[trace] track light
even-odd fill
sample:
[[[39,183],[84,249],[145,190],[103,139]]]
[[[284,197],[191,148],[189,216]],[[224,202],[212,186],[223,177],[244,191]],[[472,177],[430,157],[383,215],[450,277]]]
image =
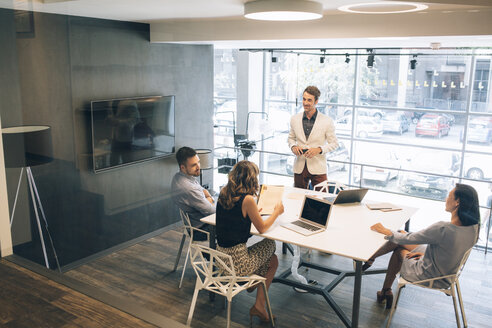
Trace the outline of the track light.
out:
[[[375,57],[373,51],[373,49],[367,49],[367,51],[369,54],[367,60],[367,67],[369,68],[373,68],[374,64]]]
[[[348,53],[344,56],[346,56],[345,61],[345,63],[349,64],[350,60],[350,57]]]
[[[416,68],[417,62],[417,55],[413,55],[413,59],[411,60],[410,61],[410,69],[414,70]]]
[[[272,63],[276,63],[277,61],[277,57],[274,56],[273,51],[269,51],[271,52],[271,61]]]

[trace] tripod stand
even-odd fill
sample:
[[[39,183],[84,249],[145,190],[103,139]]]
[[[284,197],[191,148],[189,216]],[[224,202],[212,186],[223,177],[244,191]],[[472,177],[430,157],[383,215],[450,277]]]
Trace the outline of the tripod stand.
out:
[[[39,213],[40,211],[43,218],[45,227],[54,255],[58,271],[61,272],[61,270],[58,259],[55,247],[50,233],[48,227],[48,223],[42,205],[37,188],[34,178],[32,174],[31,167],[27,166],[29,167],[25,167],[27,179],[33,204],[35,215],[44,257],[45,264],[48,269],[50,268],[48,257],[40,220]],[[24,167],[22,167],[20,172],[18,184],[15,198],[11,217],[10,222],[10,226],[12,226],[13,221],[18,198],[19,191],[24,171]]]

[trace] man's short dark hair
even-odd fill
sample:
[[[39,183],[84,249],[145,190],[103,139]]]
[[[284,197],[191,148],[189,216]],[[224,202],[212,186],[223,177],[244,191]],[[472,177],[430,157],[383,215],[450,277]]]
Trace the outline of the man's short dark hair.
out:
[[[321,93],[320,93],[319,89],[315,86],[307,86],[303,93],[306,92],[311,95],[315,97],[315,101],[317,101],[319,98]]]
[[[192,148],[188,147],[184,146],[186,147],[182,147],[177,151],[176,156],[177,161],[179,166],[184,165],[186,165],[187,159],[193,157],[197,154],[195,150]]]

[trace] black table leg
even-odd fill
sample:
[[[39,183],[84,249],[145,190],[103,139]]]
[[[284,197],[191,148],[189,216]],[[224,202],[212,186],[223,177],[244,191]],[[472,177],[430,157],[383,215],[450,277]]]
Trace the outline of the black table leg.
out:
[[[354,284],[353,306],[352,313],[352,328],[358,327],[359,316],[360,304],[361,286],[362,268],[362,262],[360,261],[354,261],[356,262],[356,266]]]

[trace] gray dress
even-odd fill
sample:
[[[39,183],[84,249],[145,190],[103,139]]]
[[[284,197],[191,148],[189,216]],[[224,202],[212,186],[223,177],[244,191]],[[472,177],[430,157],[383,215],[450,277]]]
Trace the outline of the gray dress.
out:
[[[415,245],[416,244],[427,244],[425,245],[420,245],[412,252],[421,252],[425,254],[419,259],[404,259],[400,272],[401,276],[408,281],[417,281],[455,273],[457,270],[465,252],[473,246],[477,242],[478,229],[478,225],[464,226],[457,226],[449,222],[442,221],[431,225],[427,228],[417,232],[405,234],[394,231],[392,236],[387,236],[388,240],[397,244]],[[440,280],[433,283],[435,287],[446,288],[450,284],[446,281]]]

